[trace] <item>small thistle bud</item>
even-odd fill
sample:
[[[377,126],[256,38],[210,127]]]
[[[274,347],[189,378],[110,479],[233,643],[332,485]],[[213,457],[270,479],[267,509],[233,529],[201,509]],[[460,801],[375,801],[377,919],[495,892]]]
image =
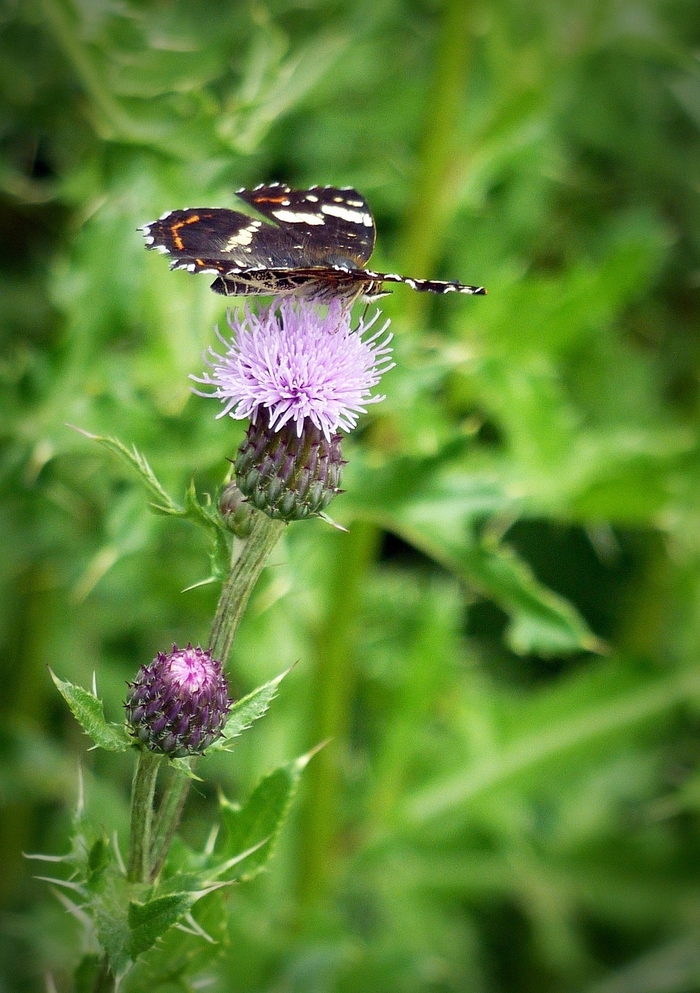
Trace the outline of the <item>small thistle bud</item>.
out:
[[[130,683],[125,705],[127,719],[132,735],[142,744],[152,751],[162,753],[174,758],[201,753],[221,736],[230,706],[227,683],[220,662],[212,658],[210,652],[190,644],[182,651],[174,645],[171,653],[159,653],[150,665],[142,666],[134,682]]]
[[[271,517],[287,521],[306,519],[323,511],[338,492],[344,462],[341,451],[341,436],[337,433],[327,438],[319,428],[307,420],[299,437],[295,424],[289,422],[276,431],[266,424],[264,415],[250,425],[235,462],[236,479],[240,489],[254,506]]]
[[[219,497],[219,510],[227,528],[240,538],[247,538],[252,532],[255,510],[247,501],[247,499],[235,482],[230,482],[223,488]]]

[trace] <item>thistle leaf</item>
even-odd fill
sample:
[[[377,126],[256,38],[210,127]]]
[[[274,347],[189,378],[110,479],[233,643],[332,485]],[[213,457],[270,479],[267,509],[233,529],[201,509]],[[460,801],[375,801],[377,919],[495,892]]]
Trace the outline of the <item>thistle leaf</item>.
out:
[[[105,721],[103,702],[90,692],[67,681],[60,680],[49,668],[50,674],[56,686],[85,732],[97,746],[109,751],[118,752],[127,750],[131,745],[131,741],[124,727]]]
[[[276,695],[280,683],[290,670],[288,669],[279,675],[253,691],[235,703],[231,709],[223,732],[223,736],[211,745],[207,752],[213,752],[217,750],[230,750],[232,746],[232,740],[250,727],[254,722],[265,714]]]

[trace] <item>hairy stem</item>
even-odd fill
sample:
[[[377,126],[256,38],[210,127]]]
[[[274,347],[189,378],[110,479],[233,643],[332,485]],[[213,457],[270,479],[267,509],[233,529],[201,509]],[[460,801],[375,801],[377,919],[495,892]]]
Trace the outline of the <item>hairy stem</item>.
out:
[[[190,778],[178,768],[172,768],[170,778],[166,786],[153,824],[150,863],[150,880],[155,881],[161,871],[170,846],[180,821],[191,782]]]
[[[128,877],[131,882],[146,883],[150,881],[151,869],[150,864],[153,817],[153,804],[157,775],[164,756],[143,748],[139,749],[132,787],[130,837]]]
[[[213,656],[218,659],[225,665],[228,659],[236,631],[248,602],[250,595],[270,553],[276,544],[286,525],[281,521],[271,519],[262,513],[258,513],[250,536],[242,543],[238,554],[224,583],[213,623],[209,647]]]

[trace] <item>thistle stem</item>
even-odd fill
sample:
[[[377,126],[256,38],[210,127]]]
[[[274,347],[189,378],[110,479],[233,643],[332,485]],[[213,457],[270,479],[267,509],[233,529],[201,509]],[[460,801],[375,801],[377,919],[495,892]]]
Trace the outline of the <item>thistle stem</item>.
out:
[[[209,646],[212,656],[218,659],[225,665],[228,659],[236,631],[248,602],[250,595],[270,553],[276,544],[286,525],[284,521],[274,520],[259,512],[256,516],[250,536],[239,546],[238,553],[224,582],[212,628]]]
[[[178,768],[172,767],[170,778],[165,788],[154,822],[152,833],[150,864],[150,881],[155,881],[161,871],[171,843],[180,821],[191,782],[190,778]]]
[[[142,747],[139,751],[132,787],[130,841],[128,876],[130,882],[146,883],[150,881],[150,860],[153,817],[153,804],[157,775],[164,756]]]
[[[105,954],[101,959],[98,972],[92,989],[92,993],[113,993],[116,989],[116,981],[113,973],[109,965],[108,957]]]
[[[154,817],[154,800],[156,781],[163,756],[141,748],[135,771],[132,790],[130,845],[128,877],[131,882],[150,883],[156,879],[162,868],[183,811],[190,784],[190,778],[178,768],[172,767],[157,813]],[[239,545],[229,573],[224,582],[212,627],[210,646],[212,655],[224,662],[228,659],[235,634],[251,593],[270,552],[276,543],[285,526],[284,522],[273,520],[260,512],[256,517],[250,536]]]

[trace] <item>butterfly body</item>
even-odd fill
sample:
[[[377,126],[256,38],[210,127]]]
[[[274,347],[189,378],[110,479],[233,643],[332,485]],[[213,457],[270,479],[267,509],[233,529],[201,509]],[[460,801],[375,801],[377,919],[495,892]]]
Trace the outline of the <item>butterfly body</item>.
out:
[[[384,283],[404,283],[418,291],[441,293],[454,292],[483,295],[486,289],[457,282],[415,279],[390,273],[373,272],[365,267],[373,251],[376,234],[374,219],[364,197],[352,188],[316,187],[298,191],[278,183],[238,190],[236,195],[262,218],[223,208],[191,208],[170,211],[141,228],[148,248],[170,255],[172,268],[215,275],[211,289],[224,295],[275,295],[293,294],[325,302],[338,297],[350,303],[360,296],[376,298],[385,294]]]

